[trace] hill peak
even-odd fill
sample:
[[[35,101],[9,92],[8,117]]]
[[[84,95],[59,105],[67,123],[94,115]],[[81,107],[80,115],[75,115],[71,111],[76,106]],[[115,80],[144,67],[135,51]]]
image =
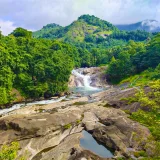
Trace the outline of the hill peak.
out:
[[[61,27],[61,26],[55,23],[52,23],[48,24],[42,27],[44,28],[42,29],[53,28]]]
[[[95,26],[97,26],[104,29],[112,30],[116,30],[117,28],[109,22],[101,19],[93,15],[86,14],[81,16],[80,16],[77,21],[81,21],[81,20],[85,22],[90,25]]]
[[[88,18],[99,19],[101,19],[93,15],[85,14],[83,15],[81,15],[78,19],[78,20],[83,19],[84,20]]]

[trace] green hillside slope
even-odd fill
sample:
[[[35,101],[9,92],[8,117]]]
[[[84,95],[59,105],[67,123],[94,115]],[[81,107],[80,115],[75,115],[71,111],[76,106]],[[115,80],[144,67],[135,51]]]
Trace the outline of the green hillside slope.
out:
[[[147,37],[152,37],[152,34],[144,31],[130,31],[132,32],[126,31],[121,31],[113,25],[110,23],[94,16],[86,15],[82,15],[75,21],[71,24],[65,27],[58,26],[48,27],[47,26],[53,25],[51,24],[50,24],[44,27],[39,31],[34,32],[33,35],[34,37],[38,38],[57,39],[74,44],[74,45],[79,46],[85,48],[91,48],[95,47],[102,48],[106,48],[119,45],[125,44],[130,40],[139,41],[143,41],[147,39],[149,38]]]

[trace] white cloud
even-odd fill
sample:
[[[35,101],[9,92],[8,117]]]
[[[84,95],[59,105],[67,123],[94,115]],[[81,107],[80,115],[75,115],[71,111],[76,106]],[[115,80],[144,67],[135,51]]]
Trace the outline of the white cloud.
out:
[[[0,28],[1,26],[0,30],[1,30],[3,35],[7,35],[13,31],[16,27],[15,25],[14,27],[14,23],[10,21],[6,21],[0,20]]]
[[[91,14],[113,23],[115,24],[130,23],[139,21],[147,19],[155,19],[160,21],[160,13],[157,8],[160,8],[160,0],[0,0],[0,6],[3,6],[0,11],[1,19],[10,21],[14,22],[16,26],[20,26],[26,28],[30,28],[36,30],[49,23],[56,23],[64,26],[69,24],[83,14]]]

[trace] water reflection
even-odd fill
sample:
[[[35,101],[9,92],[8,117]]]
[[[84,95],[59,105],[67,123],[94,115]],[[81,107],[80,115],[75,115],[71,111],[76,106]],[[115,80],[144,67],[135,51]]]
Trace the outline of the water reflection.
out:
[[[80,146],[85,149],[89,150],[99,156],[103,158],[109,158],[113,157],[113,154],[107,149],[103,146],[98,144],[94,138],[93,138],[91,134],[90,134],[86,131],[81,132],[83,133],[83,136],[80,140]]]

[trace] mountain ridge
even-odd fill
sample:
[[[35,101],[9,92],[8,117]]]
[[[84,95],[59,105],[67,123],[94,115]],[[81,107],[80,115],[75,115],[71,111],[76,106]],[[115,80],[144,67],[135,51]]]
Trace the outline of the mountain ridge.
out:
[[[52,23],[54,24],[49,24],[45,26],[40,30],[33,33],[33,37],[37,38],[54,39],[66,42],[70,44],[72,44],[79,47],[91,49],[92,48],[106,48],[115,46],[119,45],[123,45],[127,43],[129,40],[140,41],[144,41],[153,36],[152,33],[151,33],[144,31],[122,31],[120,30],[114,25],[93,15],[81,15],[77,20],[73,21],[70,25],[63,27],[59,25]]]
[[[50,33],[52,34],[50,35],[56,34],[57,38],[61,38],[64,39],[68,38],[66,35],[70,36],[71,39],[76,37],[78,41],[80,41],[84,40],[86,35],[91,34],[95,34],[94,32],[101,34],[102,36],[104,30],[104,34],[109,34],[110,34],[112,30],[117,30],[117,28],[113,25],[110,23],[92,15],[93,16],[87,15],[81,15],[77,20],[73,21],[70,25],[63,27],[62,27],[59,25],[54,23],[48,24],[45,26],[40,30],[33,33],[33,34],[35,37],[48,38],[47,34]],[[53,26],[55,27],[48,27],[50,26],[54,25]],[[51,38],[54,38],[54,36],[52,37],[51,35]],[[56,33],[53,31],[57,31]],[[96,35],[98,35],[97,33]],[[108,30],[108,33],[107,32]]]
[[[160,32],[160,22],[159,22],[156,20],[151,19],[147,19],[136,23],[128,24],[119,24],[115,25],[118,29],[128,31],[140,30],[144,30],[148,32]]]

